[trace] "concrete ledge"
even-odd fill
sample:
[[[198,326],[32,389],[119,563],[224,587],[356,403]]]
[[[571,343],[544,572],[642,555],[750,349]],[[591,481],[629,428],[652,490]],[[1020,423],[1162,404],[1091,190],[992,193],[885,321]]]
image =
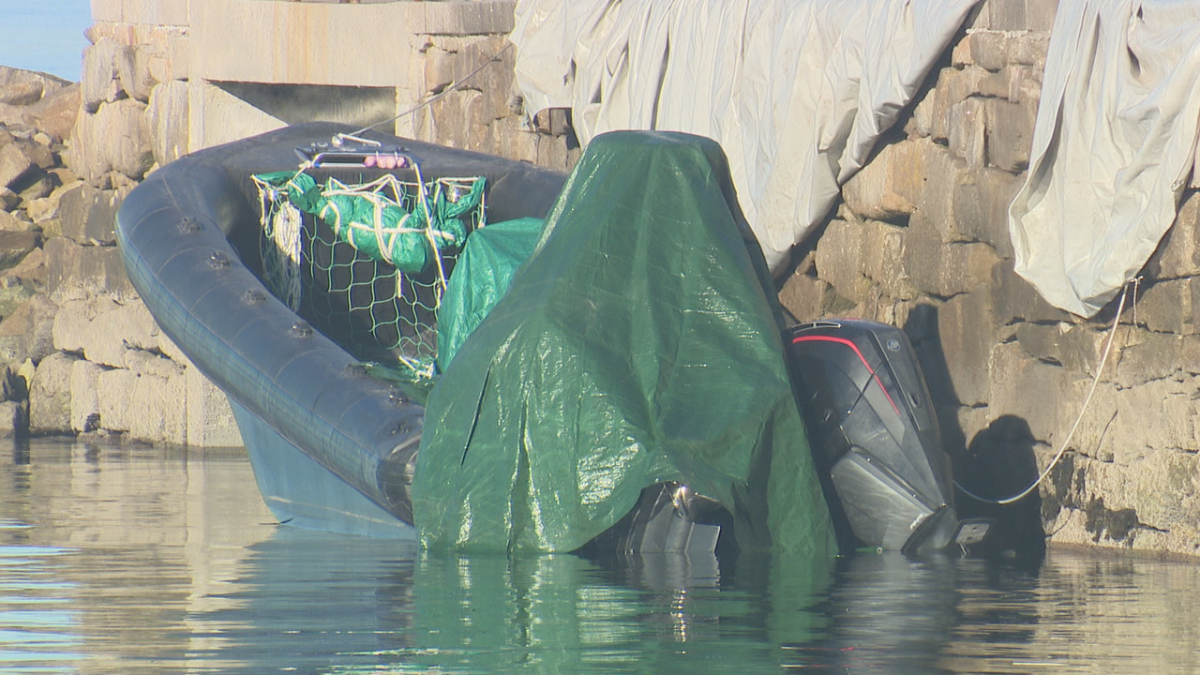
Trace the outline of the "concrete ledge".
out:
[[[189,73],[191,77],[214,81],[362,86],[408,86],[409,60],[419,57],[409,36],[438,34],[461,35],[505,34],[512,31],[514,0],[487,0],[467,2],[397,2],[370,4],[336,4],[266,0],[206,0],[191,4],[190,21],[193,56]]]
[[[98,22],[107,22],[131,24],[152,24],[172,26],[187,26],[190,0],[91,0],[91,11],[93,19]]]

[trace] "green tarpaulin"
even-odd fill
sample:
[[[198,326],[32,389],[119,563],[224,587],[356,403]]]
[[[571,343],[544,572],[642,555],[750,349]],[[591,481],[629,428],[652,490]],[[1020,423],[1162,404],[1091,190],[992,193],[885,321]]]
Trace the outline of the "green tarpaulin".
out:
[[[803,550],[832,556],[836,551],[833,531],[788,379],[770,277],[738,207],[724,154],[715,142],[690,135],[656,132],[616,132],[593,139],[550,213],[535,250],[516,273],[507,292],[461,346],[430,396],[413,493],[419,536],[426,547],[506,551],[572,551],[614,524],[634,506],[643,487],[676,480],[720,501],[734,514],[738,544],[745,549]]]
[[[439,369],[444,372],[464,340],[485,317],[505,293],[516,270],[532,252],[540,236],[545,221],[535,218],[523,218],[491,224],[475,231],[468,239],[449,280],[440,305],[437,333],[437,358]]]

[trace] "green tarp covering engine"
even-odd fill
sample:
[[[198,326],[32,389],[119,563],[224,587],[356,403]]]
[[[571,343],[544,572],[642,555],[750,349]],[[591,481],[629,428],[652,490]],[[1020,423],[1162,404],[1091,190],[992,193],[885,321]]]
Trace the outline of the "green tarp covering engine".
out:
[[[740,548],[836,553],[833,531],[786,371],[770,277],[738,207],[724,154],[716,143],[696,136],[656,132],[615,132],[593,140],[548,217],[535,250],[514,275],[507,292],[461,345],[430,395],[413,492],[419,536],[427,547],[506,551],[571,551],[612,526],[634,506],[643,487],[676,480],[721,502],[733,515]]]

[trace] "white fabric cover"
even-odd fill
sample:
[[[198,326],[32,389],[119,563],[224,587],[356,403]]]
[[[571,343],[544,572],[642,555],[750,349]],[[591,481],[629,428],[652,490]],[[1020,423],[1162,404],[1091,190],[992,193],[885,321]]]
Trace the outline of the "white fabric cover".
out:
[[[572,108],[574,127],[582,144],[601,132],[622,129],[652,129],[690,132],[716,139],[726,152],[742,206],[772,268],[777,270],[787,262],[791,248],[825,217],[839,195],[840,186],[863,165],[880,134],[892,125],[978,0],[518,0],[516,14],[517,77],[529,114],[550,107]]]
[[[1015,269],[1051,304],[1084,317],[1094,316],[1144,265],[1175,218],[1178,201],[1193,165],[1200,105],[1200,3],[1196,0],[1060,0],[1052,33],[1027,180],[1010,207],[1010,230],[1016,255]]]

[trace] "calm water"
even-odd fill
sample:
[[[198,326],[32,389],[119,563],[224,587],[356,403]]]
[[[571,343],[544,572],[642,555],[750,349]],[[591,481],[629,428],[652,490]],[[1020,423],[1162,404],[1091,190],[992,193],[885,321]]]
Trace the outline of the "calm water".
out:
[[[823,673],[1196,673],[1200,667],[1200,565],[1053,551],[1034,569],[957,559],[913,561],[897,556],[863,555],[834,564],[798,559],[738,563],[738,570],[674,558],[602,565],[566,555],[522,559],[427,557],[391,542],[307,532],[275,525],[257,494],[248,462],[241,455],[87,446],[64,440],[0,445],[0,672],[69,673],[297,672],[302,673],[747,673],[793,671]]]

